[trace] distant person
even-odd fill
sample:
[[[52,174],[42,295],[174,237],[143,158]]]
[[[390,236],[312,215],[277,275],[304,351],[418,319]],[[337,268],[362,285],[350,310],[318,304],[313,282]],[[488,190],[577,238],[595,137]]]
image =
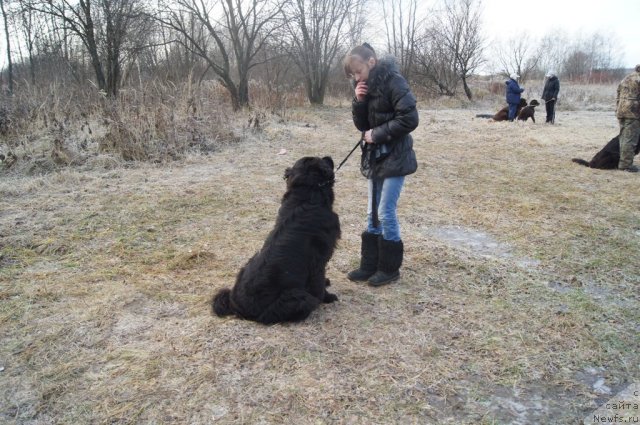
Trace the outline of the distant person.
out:
[[[545,100],[546,114],[546,123],[554,124],[555,120],[555,106],[560,87],[559,80],[555,73],[555,71],[549,70],[545,76],[546,80],[541,98]]]
[[[520,87],[517,81],[519,77],[516,73],[512,73],[509,80],[505,82],[506,86],[506,100],[508,104],[509,109],[508,116],[508,120],[513,122],[516,117],[518,106],[521,100],[521,94],[525,89]]]
[[[620,157],[618,165],[618,169],[630,172],[636,172],[640,171],[638,167],[633,164],[636,145],[640,143],[639,139],[640,135],[640,65],[636,65],[635,72],[628,75],[622,80],[617,89],[616,108],[616,116],[620,125]]]

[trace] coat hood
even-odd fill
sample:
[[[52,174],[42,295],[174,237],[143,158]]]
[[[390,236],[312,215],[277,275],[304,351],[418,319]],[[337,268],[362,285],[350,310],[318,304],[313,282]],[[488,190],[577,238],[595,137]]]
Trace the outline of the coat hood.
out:
[[[367,84],[370,88],[380,87],[389,77],[395,73],[399,73],[398,66],[396,60],[393,56],[385,56],[377,61],[376,66],[372,69],[371,69]]]

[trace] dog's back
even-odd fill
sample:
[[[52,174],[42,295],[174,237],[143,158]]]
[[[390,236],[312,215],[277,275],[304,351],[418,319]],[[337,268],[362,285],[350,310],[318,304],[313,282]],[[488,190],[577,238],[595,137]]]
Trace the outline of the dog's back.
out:
[[[287,191],[283,197],[274,228],[267,237],[262,247],[242,268],[238,274],[233,289],[221,289],[212,300],[212,309],[217,316],[224,316],[234,314],[242,318],[266,324],[303,320],[322,302],[329,303],[337,300],[336,296],[327,292],[328,281],[325,277],[325,268],[334,251],[340,235],[340,225],[338,215],[331,209],[334,199],[333,188],[334,172],[331,157],[323,158],[303,158],[285,172]]]
[[[595,154],[591,161],[587,161],[579,158],[573,158],[572,161],[579,164],[592,168],[601,169],[616,169],[618,166],[620,155],[619,135],[609,141],[599,152]]]
[[[599,152],[595,154],[591,161],[587,161],[579,158],[573,158],[572,161],[579,164],[592,168],[601,169],[617,169],[620,158],[620,149],[619,136],[616,136],[609,141]],[[640,152],[640,137],[639,137],[634,151],[634,155],[638,155]]]

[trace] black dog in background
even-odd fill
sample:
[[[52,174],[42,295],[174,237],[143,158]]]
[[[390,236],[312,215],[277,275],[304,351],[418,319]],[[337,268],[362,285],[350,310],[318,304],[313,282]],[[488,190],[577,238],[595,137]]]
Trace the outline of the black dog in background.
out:
[[[522,108],[517,114],[517,120],[521,120],[526,122],[530,117],[535,124],[535,107],[541,105],[536,99],[530,101],[528,105]]]
[[[263,246],[238,273],[235,285],[231,290],[227,288],[220,290],[212,301],[213,310],[219,317],[234,314],[242,318],[266,324],[304,320],[321,303],[330,303],[337,300],[337,296],[328,292],[329,281],[325,276],[325,268],[333,253],[340,235],[339,217],[332,209],[334,198],[334,163],[330,157],[305,157],[298,160],[292,168],[286,168],[285,175],[287,189],[282,199],[275,227],[268,236]]]
[[[620,156],[620,149],[619,136],[614,136],[589,162],[579,158],[573,158],[572,161],[579,164],[592,168],[601,169],[617,169],[618,167]],[[640,152],[640,137],[639,139],[634,152],[636,156]]]

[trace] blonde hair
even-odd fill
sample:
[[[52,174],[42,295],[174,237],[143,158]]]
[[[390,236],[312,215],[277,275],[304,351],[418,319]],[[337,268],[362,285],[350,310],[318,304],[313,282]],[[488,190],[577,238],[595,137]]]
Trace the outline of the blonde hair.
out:
[[[372,58],[377,60],[376,54],[373,48],[366,42],[361,45],[357,46],[352,49],[350,53],[346,55],[343,61],[344,72],[347,77],[351,77],[353,73],[352,69],[352,65],[354,61],[365,62]]]

